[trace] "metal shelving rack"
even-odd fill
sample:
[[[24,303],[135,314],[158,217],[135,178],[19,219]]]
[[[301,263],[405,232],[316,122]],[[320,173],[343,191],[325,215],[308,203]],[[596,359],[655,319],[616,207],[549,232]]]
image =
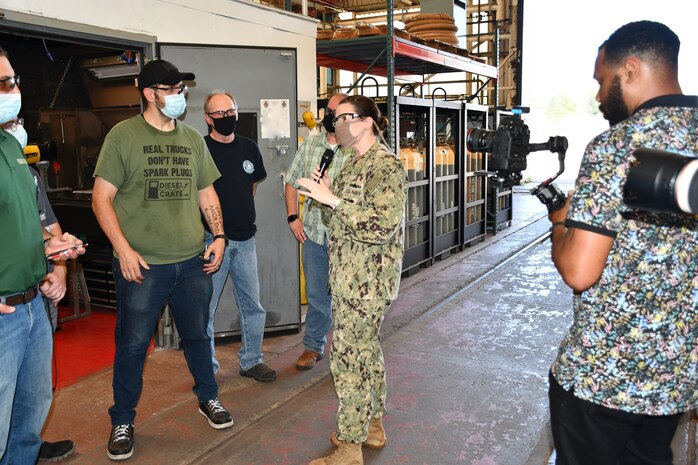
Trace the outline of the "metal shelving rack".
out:
[[[483,124],[487,124],[487,108],[458,100],[419,97],[413,89],[413,96],[395,96],[395,78],[399,77],[419,83],[426,82],[425,75],[452,72],[466,72],[484,82],[497,81],[498,69],[470,56],[466,52],[447,44],[418,43],[396,35],[390,27],[386,35],[337,40],[322,40],[317,42],[317,64],[322,67],[341,69],[362,73],[349,90],[354,89],[368,75],[387,77],[387,96],[376,99],[389,122],[385,140],[401,158],[408,174],[408,198],[406,206],[406,228],[403,272],[412,273],[485,236],[487,182],[485,156],[468,157],[465,148],[465,139],[468,108],[485,113]],[[388,0],[388,24],[392,24],[392,2]]]
[[[478,60],[454,53],[455,47],[443,43],[444,49],[437,49],[428,45],[414,42],[402,37],[386,34],[346,39],[320,40],[316,44],[317,64],[324,67],[341,69],[386,77],[392,82],[398,76],[421,83],[423,75],[461,71],[496,79],[498,74],[495,67],[485,64]],[[389,67],[385,64],[379,64],[381,58],[386,56],[387,44],[392,44],[394,69],[392,77],[388,77]]]

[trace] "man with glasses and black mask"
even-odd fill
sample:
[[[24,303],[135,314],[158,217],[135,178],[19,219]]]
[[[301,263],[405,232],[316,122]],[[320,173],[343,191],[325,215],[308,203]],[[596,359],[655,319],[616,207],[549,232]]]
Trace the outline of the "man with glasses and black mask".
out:
[[[106,137],[94,172],[93,211],[114,249],[113,270],[117,296],[116,351],[113,372],[114,403],[109,410],[112,426],[108,447],[108,457],[113,460],[127,459],[133,454],[135,409],[141,393],[143,368],[149,344],[163,306],[168,304],[177,327],[189,369],[195,381],[193,390],[199,401],[199,411],[214,429],[232,427],[233,419],[220,402],[212,364],[211,341],[207,333],[208,310],[212,289],[211,275],[221,264],[226,244],[220,205],[213,184],[220,175],[200,134],[193,128],[177,120],[186,108],[186,87],[181,81],[195,79],[193,73],[181,73],[172,63],[155,59],[144,66],[138,77],[138,87],[146,105],[143,113],[117,124]],[[212,244],[199,256],[204,248],[204,231],[199,212],[203,215],[214,237]]]
[[[219,363],[216,359],[213,340],[215,314],[227,276],[231,276],[236,304],[239,310],[242,339],[241,347],[238,354],[240,375],[264,382],[270,382],[276,380],[276,372],[263,363],[262,345],[266,318],[266,312],[260,303],[255,236],[256,230],[254,197],[258,183],[266,177],[262,156],[256,142],[235,133],[238,117],[236,100],[230,93],[220,91],[210,94],[204,101],[205,120],[211,132],[204,139],[222,176],[213,183],[221,203],[228,245],[223,255],[220,268],[213,275],[213,291],[209,309],[208,334],[211,338],[214,372],[218,371]],[[214,240],[213,232],[206,230],[206,244],[212,244]]]
[[[39,287],[48,292],[51,283],[44,284],[47,273],[47,255],[61,251],[53,260],[65,261],[85,252],[81,242],[66,233],[59,236],[53,236],[41,226],[37,197],[37,187],[28,168],[22,145],[24,139],[4,130],[0,130],[0,162],[4,166],[0,171],[0,259],[0,366],[2,370],[0,381],[0,464],[32,464],[36,462],[42,442],[40,436],[52,400],[51,379],[52,332],[49,318]],[[16,120],[21,107],[20,80],[10,63],[6,52],[0,47],[0,128]]]
[[[334,95],[328,100],[322,123],[324,129],[320,134],[309,136],[300,146],[286,176],[285,196],[289,227],[297,240],[302,244],[302,259],[306,294],[308,305],[305,324],[304,351],[297,360],[296,368],[300,370],[312,369],[318,361],[322,359],[327,338],[327,334],[332,324],[332,301],[328,289],[329,267],[327,230],[322,218],[322,210],[330,208],[317,202],[308,202],[303,213],[302,222],[299,218],[299,188],[298,179],[312,177],[313,170],[320,165],[323,154],[330,150],[335,152],[327,171],[331,181],[340,172],[346,158],[344,151],[338,147],[333,121],[337,105],[349,95],[339,93]]]

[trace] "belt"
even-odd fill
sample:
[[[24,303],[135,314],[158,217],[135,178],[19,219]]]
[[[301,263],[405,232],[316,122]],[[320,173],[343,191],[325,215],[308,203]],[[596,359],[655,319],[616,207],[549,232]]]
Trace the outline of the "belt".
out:
[[[13,306],[30,303],[36,296],[38,292],[38,287],[39,286],[35,285],[22,292],[0,297],[0,302],[6,305]]]

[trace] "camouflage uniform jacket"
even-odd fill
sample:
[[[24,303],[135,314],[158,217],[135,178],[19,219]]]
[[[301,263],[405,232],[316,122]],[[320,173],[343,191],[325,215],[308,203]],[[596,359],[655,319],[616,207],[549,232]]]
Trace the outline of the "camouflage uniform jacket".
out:
[[[403,256],[405,209],[407,182],[404,169],[397,157],[381,144],[376,143],[361,157],[353,156],[347,159],[342,170],[332,183],[332,190],[342,201],[332,213],[329,222],[330,289],[333,296],[366,300],[392,300],[397,299]]]

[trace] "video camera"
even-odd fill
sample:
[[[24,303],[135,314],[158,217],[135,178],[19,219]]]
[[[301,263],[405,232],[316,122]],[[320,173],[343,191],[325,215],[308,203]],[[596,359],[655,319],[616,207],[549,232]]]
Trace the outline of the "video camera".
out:
[[[673,153],[659,150],[640,148],[633,151],[634,159],[631,163],[623,193],[625,203],[630,207],[645,210],[673,213],[681,213],[698,214],[698,157]]]
[[[512,111],[513,115],[503,116],[499,125],[495,131],[478,128],[472,128],[468,131],[466,142],[468,150],[486,152],[490,153],[488,168],[492,173],[493,182],[502,187],[509,187],[520,184],[522,177],[521,172],[527,168],[527,155],[532,152],[546,150],[558,154],[559,168],[557,173],[531,190],[531,194],[536,196],[547,208],[549,213],[563,207],[567,197],[553,182],[564,170],[564,161],[568,143],[566,137],[558,136],[550,137],[547,143],[529,144],[530,130],[521,117],[521,113],[528,113],[529,107],[514,107]]]

